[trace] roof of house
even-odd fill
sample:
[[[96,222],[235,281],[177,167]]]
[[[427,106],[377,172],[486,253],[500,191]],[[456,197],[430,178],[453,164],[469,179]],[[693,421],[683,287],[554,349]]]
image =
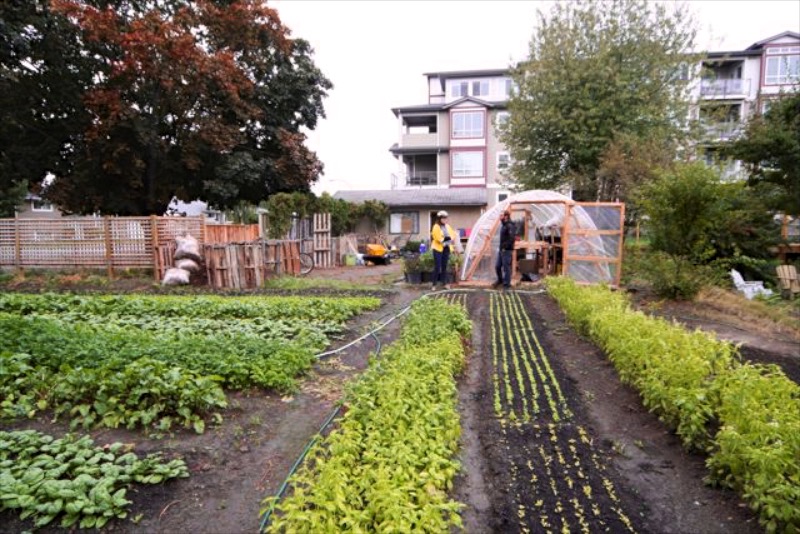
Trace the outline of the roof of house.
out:
[[[397,107],[391,109],[395,116],[398,116],[400,112],[406,113],[421,112],[429,112],[446,110],[465,102],[470,102],[492,109],[505,109],[508,105],[508,101],[502,101],[492,102],[469,96],[465,96],[454,101],[446,103],[430,104],[407,106]]]
[[[749,50],[760,49],[764,45],[769,43],[775,40],[785,37],[792,37],[800,40],[800,33],[795,32],[791,31],[785,31],[781,33],[755,43],[745,50]]]
[[[334,198],[356,203],[361,203],[369,200],[380,201],[392,207],[439,206],[482,206],[487,204],[486,188],[451,188],[449,189],[422,189],[400,190],[359,190],[339,191],[334,194]]]
[[[485,69],[473,70],[451,71],[434,72],[424,73],[423,75],[428,77],[451,78],[474,77],[504,76],[509,74],[509,68],[504,68],[502,69]]]

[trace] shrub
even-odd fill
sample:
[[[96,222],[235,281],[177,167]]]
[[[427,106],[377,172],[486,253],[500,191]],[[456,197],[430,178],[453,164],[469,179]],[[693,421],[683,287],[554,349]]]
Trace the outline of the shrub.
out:
[[[666,298],[692,300],[696,295],[710,280],[710,270],[701,266],[695,266],[686,257],[671,255],[660,251],[649,255],[645,255],[639,258],[640,275],[651,284],[655,292],[660,296]]]

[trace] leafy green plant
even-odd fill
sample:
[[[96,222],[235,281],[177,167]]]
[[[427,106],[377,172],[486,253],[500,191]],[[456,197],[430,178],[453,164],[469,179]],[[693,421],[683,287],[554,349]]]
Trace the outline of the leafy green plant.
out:
[[[460,433],[455,377],[464,365],[463,337],[469,334],[471,327],[463,308],[431,299],[415,302],[398,341],[371,363],[370,368],[348,392],[346,412],[338,428],[312,449],[306,462],[291,480],[294,493],[276,505],[274,499],[265,499],[263,513],[276,509],[278,513],[267,527],[267,532],[324,531],[435,531],[442,532],[460,524],[459,504],[449,499],[447,494],[459,466],[455,458]]]
[[[170,479],[190,476],[183,460],[163,461],[159,455],[153,455],[140,459],[119,443],[97,448],[89,437],[78,438],[70,435],[59,439],[31,430],[10,432],[0,431],[0,510],[17,510],[21,519],[33,518],[35,527],[44,527],[60,517],[62,527],[101,528],[113,518],[126,518],[129,501],[126,497],[127,490],[133,483],[157,484]]]

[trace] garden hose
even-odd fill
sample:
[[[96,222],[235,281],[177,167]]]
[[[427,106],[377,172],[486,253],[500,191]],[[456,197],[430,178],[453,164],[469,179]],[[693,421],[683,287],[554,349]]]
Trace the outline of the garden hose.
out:
[[[271,516],[289,485],[289,481],[303,461],[310,450],[322,434],[333,422],[341,409],[341,404],[332,411],[317,433],[312,437],[290,469],[287,475],[281,484],[274,500],[264,514],[260,523],[259,532],[263,532],[267,525]],[[366,334],[339,348],[316,355],[317,359],[337,354],[368,337],[372,336],[375,340],[377,345],[375,356],[379,355],[382,348],[381,342],[376,333],[409,311],[412,305],[404,308],[380,325]],[[422,295],[418,298],[425,298],[441,294],[456,293],[469,293],[479,291],[479,289],[463,288],[465,289],[450,289]],[[536,292],[523,291],[519,293],[537,294],[545,291],[541,290]]]
[[[260,523],[259,532],[263,532],[268,524],[270,517],[278,503],[281,499],[288,486],[289,480],[305,458],[311,448],[322,434],[335,419],[341,408],[339,404],[332,412],[317,432],[308,443],[290,469],[287,475],[281,484],[275,499],[265,513]],[[317,358],[319,358],[340,352],[357,342],[371,335],[375,339],[376,343],[375,357],[379,356],[382,346],[381,342],[376,333],[376,332],[404,314],[411,308],[407,306],[388,321],[356,340],[340,348],[317,355]]]

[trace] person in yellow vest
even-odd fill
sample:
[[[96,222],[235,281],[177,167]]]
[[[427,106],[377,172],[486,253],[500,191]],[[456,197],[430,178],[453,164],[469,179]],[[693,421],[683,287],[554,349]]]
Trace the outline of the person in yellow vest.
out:
[[[432,226],[431,233],[431,247],[434,258],[434,267],[432,285],[431,289],[436,291],[438,282],[446,289],[450,288],[446,278],[449,259],[451,253],[457,253],[459,241],[458,233],[448,224],[448,213],[443,210],[437,213],[437,222]]]

